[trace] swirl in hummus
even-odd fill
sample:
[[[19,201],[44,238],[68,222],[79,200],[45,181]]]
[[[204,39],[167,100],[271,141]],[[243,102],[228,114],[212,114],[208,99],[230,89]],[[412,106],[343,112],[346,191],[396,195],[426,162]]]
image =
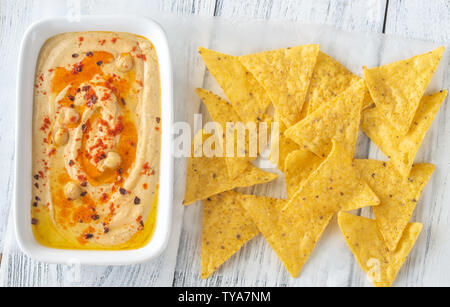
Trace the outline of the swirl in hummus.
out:
[[[124,33],[94,32],[79,33],[65,33],[49,39],[42,48],[37,65],[33,122],[33,188],[32,223],[35,236],[40,243],[55,248],[88,249],[137,249],[150,240],[154,227],[157,207],[161,133],[160,79],[157,55],[150,41],[142,37]]]

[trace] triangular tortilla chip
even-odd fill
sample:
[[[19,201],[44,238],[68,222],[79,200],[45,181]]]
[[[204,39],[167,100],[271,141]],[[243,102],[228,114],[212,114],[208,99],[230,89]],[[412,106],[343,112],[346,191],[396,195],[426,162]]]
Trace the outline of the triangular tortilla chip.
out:
[[[324,53],[320,51],[314,73],[313,75],[309,92],[309,103],[308,114],[312,113],[324,104],[338,96],[354,83],[360,80],[358,76],[354,74],[336,60]]]
[[[424,226],[419,223],[412,223],[408,224],[400,241],[398,247],[395,251],[389,251],[385,243],[381,234],[378,230],[376,222],[373,220],[341,212],[338,219],[339,225],[348,245],[361,267],[376,287],[391,287],[398,273],[414,245]]]
[[[233,108],[230,103],[211,92],[203,89],[197,89],[196,92],[198,94],[205,104],[213,121],[217,123],[223,131],[224,137],[227,133],[227,123],[240,123],[241,121],[239,116]],[[258,157],[249,157],[249,138],[252,134],[248,132],[245,142],[246,157],[231,157],[225,156],[228,172],[230,178],[235,178],[245,170],[249,165],[253,161]],[[235,130],[234,135],[234,149],[238,148],[237,143],[237,133]],[[257,132],[255,129],[255,137],[258,138]],[[259,141],[256,138],[256,147]]]
[[[285,266],[288,271],[294,278],[298,276],[303,266],[332,218],[334,213],[322,208],[316,208],[307,204],[300,206],[298,210],[291,210],[292,206],[285,211],[280,208],[284,206],[286,201],[272,199],[264,197],[250,197],[241,204],[247,211],[263,235]]]
[[[302,149],[309,150],[322,157],[326,157],[330,151],[332,144],[332,139],[336,139],[353,157],[358,134],[363,100],[366,92],[366,88],[363,79],[354,84],[339,96],[324,104],[303,120],[285,131],[285,136],[291,139],[301,146]]]
[[[288,201],[279,202],[279,207],[256,201],[249,201],[242,203],[244,207],[293,277],[297,277],[333,216],[340,210],[351,210],[365,206],[378,205],[379,201],[375,194],[370,189],[357,175],[352,167],[350,157],[344,157],[348,154],[340,145],[333,141],[334,145],[331,154],[319,167],[315,172],[308,177],[293,198]]]
[[[354,210],[369,206],[376,206],[380,204],[380,200],[374,192],[361,177],[357,170],[354,167],[352,158],[342,145],[333,140],[333,147],[331,153],[322,163],[302,184],[293,197],[289,199],[287,206],[301,207],[302,205],[307,204],[317,208],[327,208],[331,211],[337,212],[341,210],[346,211]]]
[[[276,174],[266,172],[257,168],[251,164],[241,175],[234,179],[229,178],[225,159],[216,157],[209,158],[204,156],[202,157],[195,157],[194,155],[188,159],[188,166],[186,180],[186,191],[184,205],[189,205],[199,200],[203,200],[211,196],[240,187],[247,187],[272,181],[277,178]],[[204,131],[199,131],[195,138],[194,144],[201,144],[209,138],[214,136],[202,133]]]
[[[270,99],[262,86],[257,81],[250,72],[246,70],[237,57],[210,50],[200,47],[199,51],[207,67],[218,83],[233,106],[239,116],[245,123],[250,122],[256,122],[261,119],[270,103]]]
[[[204,201],[204,210],[202,232],[202,249],[201,253],[202,263],[202,278],[205,279],[209,277],[224,263],[233,255],[237,252],[249,241],[260,233],[258,229],[250,217],[241,205],[241,194],[232,191],[228,191],[209,198]]]
[[[285,136],[284,133],[287,128],[280,118],[278,113],[276,110],[274,118],[274,122],[279,123],[279,129],[278,140],[276,135],[272,138],[271,143],[271,151],[269,159],[273,164],[277,165],[279,170],[284,171],[285,169],[285,161],[288,155],[293,151],[300,149],[299,145],[294,142],[290,139]]]
[[[296,150],[291,152],[287,157],[285,161],[285,165],[284,169],[287,191],[288,199],[292,198],[303,184],[316,169],[323,163],[324,159],[316,155],[309,151],[300,150]]]
[[[402,136],[384,118],[380,113],[377,107],[367,109],[363,112],[361,128],[367,135],[381,150],[385,155],[389,157],[391,162],[404,179],[408,177],[415,159],[417,153],[423,141],[423,140],[447,94],[446,90],[425,97],[422,100],[414,119],[412,126],[406,135]]]
[[[370,69],[364,68],[364,76],[371,95],[381,114],[397,130],[400,135],[405,135],[409,131],[420,102],[439,64],[445,49],[443,46],[434,51],[405,60]]]
[[[242,56],[239,58],[241,62],[255,77],[266,90],[270,97],[274,106],[287,126],[289,127],[297,123],[300,119],[301,114],[304,102],[305,102],[311,79],[320,49],[320,45],[304,45],[296,47],[276,50]]]
[[[355,160],[355,165],[362,177],[369,185],[381,200],[381,204],[373,209],[379,229],[384,238],[388,247],[391,251],[395,250],[402,236],[404,230],[410,220],[420,198],[421,194],[431,177],[435,169],[434,165],[428,164],[418,164],[413,166],[411,173],[407,181],[403,180],[388,162],[372,160]]]

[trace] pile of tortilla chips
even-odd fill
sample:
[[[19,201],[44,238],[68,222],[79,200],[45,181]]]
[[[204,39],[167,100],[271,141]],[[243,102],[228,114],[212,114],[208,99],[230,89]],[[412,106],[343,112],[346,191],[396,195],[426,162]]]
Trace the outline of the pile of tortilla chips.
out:
[[[364,68],[364,80],[352,73],[336,60],[321,51],[319,45],[313,44],[240,56],[233,56],[202,48],[198,49],[209,71],[224,91],[226,99],[204,89],[198,89],[197,93],[206,106],[216,127],[216,134],[200,130],[195,137],[187,172],[185,206],[203,199],[204,211],[202,231],[201,276],[207,278],[249,241],[261,233],[293,277],[298,277],[302,269],[333,217],[337,216],[342,233],[361,267],[376,286],[391,286],[422,230],[422,224],[409,222],[421,196],[436,167],[430,164],[414,164],[415,157],[423,140],[447,94],[446,90],[430,95],[424,95],[443,55],[444,47],[413,58],[370,69]],[[285,174],[288,199],[281,199],[241,194],[235,188],[252,186],[273,181],[278,175],[258,169],[252,163],[262,151],[251,154],[250,145],[262,131],[257,128],[244,134],[245,140],[239,148],[238,141],[229,139],[227,132],[236,125],[265,122],[270,127],[277,123],[280,135],[272,135],[270,160]],[[360,127],[390,160],[384,161],[354,159],[356,143]],[[364,207],[371,207],[375,216],[374,220],[346,213]],[[235,155],[223,155],[226,146],[233,146]]]

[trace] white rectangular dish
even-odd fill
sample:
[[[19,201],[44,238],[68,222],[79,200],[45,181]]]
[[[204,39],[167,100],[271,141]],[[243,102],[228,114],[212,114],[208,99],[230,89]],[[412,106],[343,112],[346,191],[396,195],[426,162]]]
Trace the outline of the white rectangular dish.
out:
[[[34,24],[26,31],[22,43],[19,58],[17,89],[17,107],[15,164],[14,207],[16,234],[18,244],[24,252],[35,260],[50,263],[61,264],[76,263],[88,265],[130,265],[148,261],[158,256],[166,247],[168,240],[172,221],[173,175],[172,133],[173,117],[173,83],[171,62],[168,43],[166,35],[160,26],[149,19],[133,16],[84,16],[77,22],[71,22],[65,18],[58,18],[41,21]],[[32,172],[32,127],[34,84],[36,64],[41,48],[48,39],[56,35],[67,32],[86,32],[88,31],[127,32],[148,38],[153,44],[157,53],[160,67],[161,93],[162,138],[161,153],[161,168],[158,210],[155,230],[152,239],[146,246],[137,250],[115,251],[66,250],[48,248],[38,243],[34,237],[32,230],[30,208],[31,204]]]

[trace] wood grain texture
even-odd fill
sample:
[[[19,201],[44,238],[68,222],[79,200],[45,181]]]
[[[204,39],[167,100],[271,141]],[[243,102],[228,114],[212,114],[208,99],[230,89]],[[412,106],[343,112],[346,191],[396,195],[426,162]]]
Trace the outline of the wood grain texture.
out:
[[[9,211],[12,200],[12,193],[14,174],[14,167],[15,121],[15,93],[16,77],[17,55],[19,51],[19,41],[32,19],[32,1],[14,1],[8,0],[0,2],[0,73],[3,77],[1,83],[0,103],[2,107],[0,114],[0,150],[0,168],[3,172],[0,181],[0,252],[2,249]]]
[[[65,0],[1,0],[0,5],[0,74],[13,76],[0,83],[2,110],[0,114],[0,166],[5,173],[0,179],[0,253],[0,286],[258,286],[370,286],[366,276],[359,267],[344,241],[334,220],[317,247],[299,279],[292,279],[270,247],[261,236],[251,241],[225,264],[213,277],[206,281],[200,281],[200,246],[202,207],[200,203],[184,209],[181,205],[184,191],[185,161],[177,158],[175,167],[174,224],[168,249],[161,257],[147,264],[124,267],[82,267],[75,265],[49,265],[35,262],[20,252],[15,241],[14,224],[9,215],[13,182],[14,128],[15,75],[19,42],[25,29],[32,21],[66,13]],[[381,33],[384,27],[389,34],[444,43],[449,47],[450,12],[448,1],[390,0],[385,21],[386,0],[282,0],[151,0],[82,0],[81,14],[93,14],[100,11],[105,14],[138,14],[150,16],[159,15],[159,11],[195,15],[258,19],[303,21],[333,26],[344,30]],[[446,205],[450,200],[449,183],[450,165],[447,161],[450,153],[449,126],[450,110],[446,104],[442,109],[425,142],[424,149],[419,154],[418,160],[437,163],[438,169],[426,191],[413,219],[425,223],[425,230],[412,254],[399,274],[398,286],[450,285],[450,245],[447,241],[450,211]],[[171,42],[171,49],[185,50],[184,54],[174,59],[174,67],[185,67],[175,75],[175,84],[180,88],[178,93],[188,93],[193,86],[215,87],[215,81],[203,71],[200,58],[195,56],[198,41],[211,48],[219,44],[213,34],[203,29],[192,29],[199,36],[195,43]],[[175,96],[175,120],[192,122],[192,113],[208,114],[194,93]],[[362,134],[357,144],[360,157],[383,158],[378,149]],[[282,189],[273,189],[271,184],[245,190],[256,194],[282,197],[286,192]],[[449,88],[450,72],[448,59],[440,69],[438,78]],[[170,35],[176,35],[178,27],[188,26],[181,17],[176,27],[171,23],[163,24]],[[332,257],[320,252],[332,244],[340,246]],[[381,55],[375,65],[385,60]],[[362,214],[371,215],[366,209]]]

